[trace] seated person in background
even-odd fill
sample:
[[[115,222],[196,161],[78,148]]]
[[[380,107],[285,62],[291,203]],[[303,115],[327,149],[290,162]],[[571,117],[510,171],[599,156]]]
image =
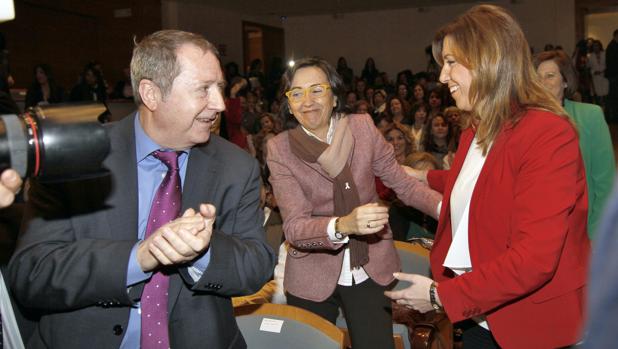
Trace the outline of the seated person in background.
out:
[[[381,200],[389,206],[389,222],[393,235],[394,240],[405,241],[410,222],[409,211],[414,210],[401,202],[390,188],[386,187],[380,179],[376,176],[376,189]],[[412,142],[409,138],[402,124],[391,124],[383,133],[387,142],[393,146],[395,158],[398,164],[402,165],[407,157],[411,154],[412,148]]]
[[[369,112],[370,105],[369,104],[366,100],[358,100],[360,101],[356,102],[355,107],[353,111],[356,114],[368,114]]]
[[[25,105],[26,109],[33,106],[60,103],[64,101],[64,92],[62,88],[56,84],[50,65],[44,64],[40,64],[35,66],[33,74],[33,81],[26,94]]]
[[[274,278],[267,283],[257,292],[251,295],[232,298],[234,307],[247,304],[258,304],[272,302],[282,304],[286,304],[283,286],[283,273],[287,251],[287,246],[284,241],[282,219],[277,206],[276,200],[272,192],[272,188],[268,180],[269,172],[267,166],[261,177],[260,200],[260,206],[263,210],[264,214],[264,226],[266,234],[266,240],[269,245],[275,252],[275,256],[278,260],[274,270]]]
[[[91,64],[87,64],[80,76],[79,83],[72,88],[70,96],[70,101],[74,102],[83,101],[91,101],[106,102],[107,98],[107,94],[105,84],[100,72]]]
[[[427,122],[423,134],[423,150],[433,155],[437,160],[439,165],[438,169],[449,170],[451,162],[456,149],[451,126],[447,119],[440,112],[438,114],[431,116]]]
[[[123,68],[123,72],[124,78],[118,81],[115,86],[113,91],[112,98],[115,99],[120,99],[133,100],[134,96],[130,76],[130,68]]]
[[[411,207],[408,208],[409,227],[406,236],[406,240],[410,240],[412,238],[434,238],[437,225],[437,221],[432,217],[427,215],[422,212]],[[439,164],[435,157],[429,153],[425,152],[415,152],[408,155],[402,165],[415,169],[425,171],[439,169]]]

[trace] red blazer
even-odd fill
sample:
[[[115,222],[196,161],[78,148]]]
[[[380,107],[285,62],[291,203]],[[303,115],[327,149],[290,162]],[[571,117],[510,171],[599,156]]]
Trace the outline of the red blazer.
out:
[[[429,171],[428,180],[431,187],[444,193],[444,197],[434,246],[431,253],[431,265],[434,278],[439,282],[438,293],[451,322],[455,322],[483,314],[487,316],[490,329],[497,342],[504,348],[556,348],[576,343],[580,337],[590,244],[586,231],[588,205],[585,172],[574,127],[567,119],[540,110],[528,110],[517,124],[504,127],[495,140],[480,174],[471,199],[469,222],[469,245],[473,271],[455,278],[443,263],[452,240],[450,209],[451,192],[474,136],[474,130],[464,130],[451,171]]]
[[[288,132],[283,132],[268,141],[267,161],[271,174],[270,181],[283,218],[283,228],[287,240],[291,245],[288,251],[284,279],[284,288],[295,296],[314,301],[323,301],[333,293],[340,275],[342,265],[344,244],[334,244],[327,236],[327,226],[332,217],[334,201],[332,181],[318,164],[305,162],[294,155],[289,145]],[[436,207],[441,198],[440,194],[407,175],[395,159],[392,146],[386,142],[368,115],[349,115],[349,127],[355,142],[350,159],[350,164],[354,180],[358,189],[361,204],[379,201],[375,186],[375,176],[381,178],[385,184],[394,190],[402,201],[432,216],[436,215]],[[400,271],[400,262],[392,240],[392,233],[388,227],[381,232],[373,235],[369,242],[369,262],[363,267],[368,274],[377,284],[386,285],[393,281],[393,272]]]

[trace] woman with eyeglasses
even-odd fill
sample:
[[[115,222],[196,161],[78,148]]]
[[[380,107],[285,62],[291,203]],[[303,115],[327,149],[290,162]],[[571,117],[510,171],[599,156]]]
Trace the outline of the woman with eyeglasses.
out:
[[[403,202],[435,217],[440,195],[408,176],[397,162],[392,147],[378,131],[369,115],[344,114],[343,84],[338,74],[326,61],[315,57],[299,61],[285,73],[282,80],[286,98],[283,108],[298,120],[299,127],[279,134],[268,142],[267,163],[271,173],[270,181],[282,214],[285,236],[290,245],[286,265],[284,283],[289,304],[309,310],[335,324],[341,306],[346,319],[353,348],[393,348],[391,302],[382,294],[393,280],[393,273],[401,268],[388,223],[388,208],[378,204],[374,178],[379,177],[388,187],[392,188]]]
[[[386,293],[398,303],[423,312],[434,310],[444,311],[450,320],[463,328],[463,348],[564,348],[581,341],[590,244],[586,231],[587,203],[585,171],[578,145],[577,131],[559,102],[544,88],[534,69],[528,43],[519,24],[504,8],[478,4],[439,30],[433,41],[434,56],[442,66],[440,81],[447,86],[459,109],[469,113],[452,166],[448,171],[428,171],[425,178],[431,186],[444,194],[436,236],[430,257],[433,280],[424,276],[399,273],[395,277],[412,283],[409,288]]]

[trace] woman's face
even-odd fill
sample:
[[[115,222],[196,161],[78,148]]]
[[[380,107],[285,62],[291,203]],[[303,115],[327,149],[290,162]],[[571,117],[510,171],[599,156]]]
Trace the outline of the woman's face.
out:
[[[448,125],[446,121],[442,117],[438,116],[433,118],[431,128],[432,132],[432,136],[436,139],[446,139],[448,134]]]
[[[430,95],[429,100],[429,105],[433,108],[438,108],[441,106],[442,102],[439,96],[436,92],[432,92]]]
[[[357,98],[355,93],[348,93],[348,95],[346,97],[346,105],[348,106],[352,106],[357,102]]]
[[[459,112],[450,112],[447,117],[451,123],[452,124],[456,124],[459,122],[460,114]]]
[[[427,117],[427,113],[424,107],[420,107],[422,108],[418,108],[414,115],[415,123],[420,124],[424,124],[426,121]]]
[[[378,107],[385,103],[385,98],[382,93],[377,93],[373,95],[374,106]]]
[[[402,106],[401,102],[397,99],[392,99],[390,102],[390,110],[393,116],[394,115],[398,115],[402,113]]]
[[[555,97],[560,101],[562,101],[564,96],[564,88],[567,86],[560,72],[558,65],[552,60],[546,60],[539,64],[537,71],[545,88]]]
[[[89,69],[90,70],[87,70],[84,76],[84,79],[87,84],[91,86],[92,86],[96,85],[97,81],[96,76],[93,70]]]
[[[405,138],[403,134],[400,130],[396,129],[391,129],[385,136],[386,141],[392,145],[394,149],[395,156],[404,155],[406,150],[406,142]]]
[[[417,84],[415,86],[413,91],[415,100],[419,101],[423,99],[424,97],[424,91],[421,85]]]
[[[359,114],[368,114],[368,104],[366,103],[361,103],[357,108],[356,113]]]
[[[274,127],[274,125],[270,117],[265,116],[260,119],[261,129],[264,133],[268,133],[272,131]]]
[[[444,84],[448,85],[449,90],[459,109],[466,111],[472,111],[472,105],[469,96],[469,91],[472,80],[472,73],[469,69],[458,62],[454,54],[454,45],[451,36],[445,36],[443,43],[442,56],[444,63],[440,75],[440,81]]]
[[[398,90],[398,96],[405,99],[407,97],[408,91],[407,86],[402,84],[403,85],[399,85]]]
[[[45,72],[41,67],[37,67],[36,70],[36,79],[38,83],[42,85],[47,83],[49,81]]]
[[[370,87],[365,90],[366,101],[372,101],[373,99],[374,93],[374,89]]]
[[[333,94],[331,89],[327,89],[321,97],[313,97],[307,90],[303,98],[299,101],[295,102],[289,101],[290,109],[300,124],[308,130],[321,137],[325,137],[333,110],[336,103],[336,98]],[[320,84],[329,84],[326,74],[320,69],[316,67],[306,67],[297,70],[292,80],[290,89],[305,89]]]
[[[280,110],[280,103],[276,100],[275,100],[271,103],[270,108],[270,112],[276,114],[278,114]]]
[[[392,125],[391,124],[386,118],[380,118],[377,125],[378,130],[382,133],[388,128]]]
[[[356,83],[356,91],[359,93],[363,93],[365,91],[366,87],[365,81],[363,80],[358,80]]]

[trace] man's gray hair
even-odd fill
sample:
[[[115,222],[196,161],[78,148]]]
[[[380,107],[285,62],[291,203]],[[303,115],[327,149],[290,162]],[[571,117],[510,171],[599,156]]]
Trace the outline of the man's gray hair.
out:
[[[215,46],[213,45],[202,36],[198,34],[177,30],[161,30],[145,37],[139,42],[135,41],[130,67],[131,73],[131,79],[135,103],[139,106],[142,102],[139,92],[139,82],[144,79],[150,80],[160,88],[164,99],[170,92],[175,78],[179,75],[181,68],[177,60],[177,51],[183,44],[191,44],[200,48],[205,52],[212,52],[218,59],[218,52]]]

